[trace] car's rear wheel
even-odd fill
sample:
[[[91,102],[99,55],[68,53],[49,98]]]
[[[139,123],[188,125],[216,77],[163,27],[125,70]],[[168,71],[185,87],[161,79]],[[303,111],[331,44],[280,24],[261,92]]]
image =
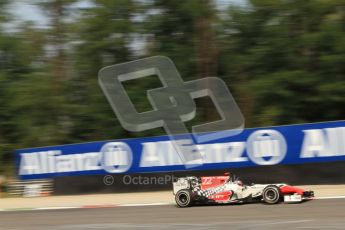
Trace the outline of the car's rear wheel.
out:
[[[186,189],[184,189],[179,191],[178,191],[175,196],[175,200],[178,206],[181,207],[187,207],[191,206],[194,200],[194,198],[193,194],[190,190]]]
[[[275,204],[280,202],[281,198],[281,194],[280,190],[277,186],[273,185],[268,185],[263,191],[263,199],[265,203],[270,204]]]

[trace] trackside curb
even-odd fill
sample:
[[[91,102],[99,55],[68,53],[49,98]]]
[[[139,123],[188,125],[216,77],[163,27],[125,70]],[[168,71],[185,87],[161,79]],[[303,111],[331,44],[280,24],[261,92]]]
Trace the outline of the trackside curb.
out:
[[[32,211],[37,210],[35,211],[44,210],[58,210],[77,209],[89,209],[106,208],[125,207],[147,206],[152,206],[167,205],[171,205],[174,203],[144,203],[140,204],[129,204],[109,205],[94,205],[74,206],[66,206],[46,207],[26,208],[0,209],[0,212],[4,212],[21,211]]]

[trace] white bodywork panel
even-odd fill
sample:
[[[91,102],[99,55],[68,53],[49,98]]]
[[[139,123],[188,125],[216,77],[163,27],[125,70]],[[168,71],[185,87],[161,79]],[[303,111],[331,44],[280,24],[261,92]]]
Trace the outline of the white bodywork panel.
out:
[[[173,193],[174,195],[179,191],[183,189],[189,189],[190,187],[188,178],[180,178],[175,182],[173,182]]]
[[[237,196],[234,198],[241,199],[251,197],[256,198],[254,197],[262,196],[262,195],[264,188],[273,184],[256,184],[248,186],[240,186],[236,184],[230,184],[226,187],[230,190],[234,191]],[[279,187],[284,185],[286,184],[274,184]]]
[[[302,200],[302,196],[298,194],[294,194],[292,195],[285,195],[284,198],[284,202],[289,203],[301,202]]]

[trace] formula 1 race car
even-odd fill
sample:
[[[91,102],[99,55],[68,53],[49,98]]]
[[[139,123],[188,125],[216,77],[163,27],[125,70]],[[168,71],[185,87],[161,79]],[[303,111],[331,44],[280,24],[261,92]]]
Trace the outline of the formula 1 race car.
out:
[[[178,180],[173,183],[173,192],[175,196],[175,201],[179,207],[187,207],[197,203],[239,203],[262,202],[269,204],[276,204],[280,202],[291,203],[295,203],[314,198],[314,191],[306,191],[300,188],[299,188],[285,184],[258,184],[244,185],[235,175],[231,176],[227,172],[224,176],[188,177],[178,178]]]

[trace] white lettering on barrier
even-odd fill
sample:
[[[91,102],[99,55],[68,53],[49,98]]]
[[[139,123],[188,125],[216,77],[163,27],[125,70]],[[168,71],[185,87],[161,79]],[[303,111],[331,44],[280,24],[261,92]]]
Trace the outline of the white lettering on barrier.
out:
[[[182,162],[173,145],[171,141],[161,141],[159,142],[150,142],[142,143],[143,148],[141,157],[140,166],[141,167],[163,166],[176,165],[182,165]]]
[[[21,156],[19,168],[19,175],[29,175],[53,173],[58,173],[82,171],[104,170],[110,173],[115,173],[126,172],[131,167],[132,161],[132,153],[128,145],[123,142],[109,142],[103,146],[100,152],[94,152],[75,154],[70,154],[62,155],[62,151],[58,150],[45,151],[28,153],[22,153]]]
[[[259,165],[272,165],[280,163],[285,157],[287,152],[287,146],[286,141],[283,135],[276,130],[268,129],[266,130],[258,130],[254,132],[248,137],[247,144],[247,153],[249,158],[255,163]]]
[[[282,155],[281,154],[279,147],[279,143],[280,144],[278,140],[262,140],[258,141],[254,141],[253,146],[254,144],[254,156],[257,157],[269,157]]]
[[[304,130],[304,138],[301,152],[300,157],[303,158],[321,157],[340,156],[345,156],[345,127],[339,127],[337,128],[316,129]]]
[[[43,170],[39,169],[40,165],[37,153],[27,153],[25,154],[21,154],[21,160],[20,164],[19,173],[21,175],[34,174],[38,174],[42,172]]]
[[[128,171],[132,164],[132,153],[130,147],[124,142],[109,142],[104,145],[99,152],[94,152],[62,155],[61,150],[55,150],[26,153],[21,154],[19,169],[19,175],[29,175],[55,173],[85,171],[104,170],[110,173],[119,173]],[[287,152],[287,145],[284,136],[276,130],[257,130],[251,134],[246,142],[232,142],[196,145],[202,156],[203,163],[241,162],[245,162],[249,160],[259,165],[268,165],[277,164],[283,160]],[[300,156],[302,158],[341,156],[345,156],[345,127],[339,127],[337,128],[316,129],[304,130],[304,138]],[[183,164],[171,141],[161,141],[159,142],[150,142],[142,143],[142,152],[139,167],[170,166]],[[244,155],[246,148],[248,157]]]
[[[143,143],[143,148],[142,155],[140,163],[140,167],[164,166],[175,165],[182,165],[182,162],[173,145],[171,141],[162,141],[160,142],[151,142]],[[237,162],[248,161],[247,157],[243,157],[244,152],[245,148],[245,142],[230,142],[228,143],[207,144],[201,145],[196,145],[196,147],[201,154],[203,158],[203,163],[210,163],[233,162]]]
[[[132,164],[133,156],[131,149],[125,142],[109,142],[104,145],[101,149],[100,157],[101,159],[101,165],[105,171],[109,172],[110,173],[119,173],[128,171]]]

